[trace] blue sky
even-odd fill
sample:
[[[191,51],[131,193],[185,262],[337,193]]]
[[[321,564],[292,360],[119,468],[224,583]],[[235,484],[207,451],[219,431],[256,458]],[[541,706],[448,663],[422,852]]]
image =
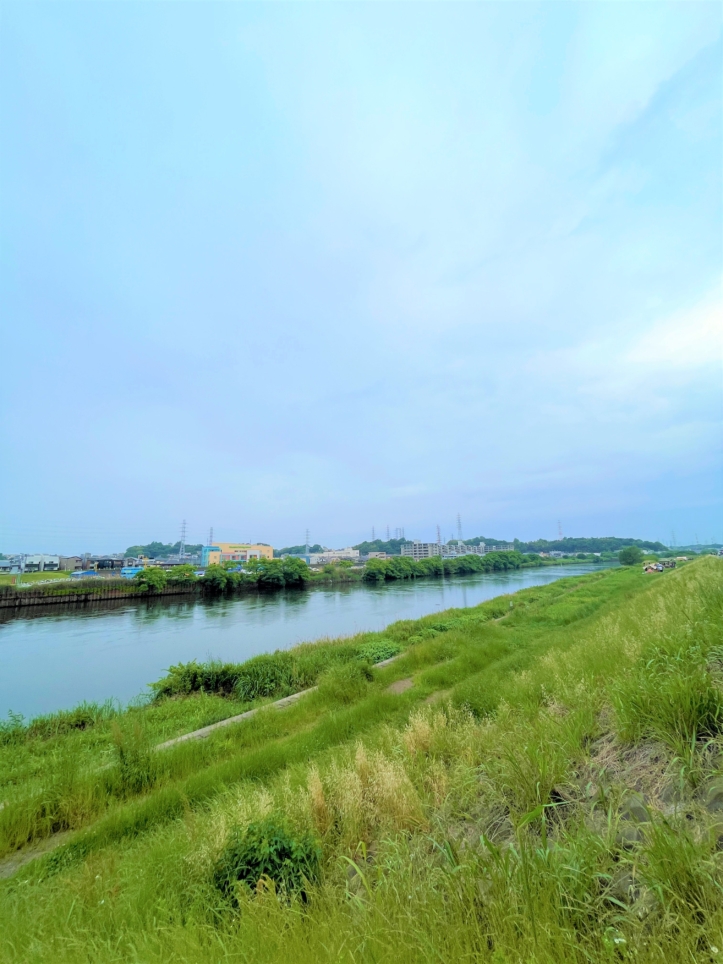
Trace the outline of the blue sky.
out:
[[[0,10],[0,302],[2,313],[0,551],[106,551],[157,538],[173,542],[185,517],[189,539],[258,539],[280,545],[301,542],[307,526],[314,542],[338,546],[403,526],[408,537],[450,536],[460,512],[465,535],[534,538],[593,533],[723,541],[721,426],[721,9],[718,3],[369,4],[61,3],[5,3]]]

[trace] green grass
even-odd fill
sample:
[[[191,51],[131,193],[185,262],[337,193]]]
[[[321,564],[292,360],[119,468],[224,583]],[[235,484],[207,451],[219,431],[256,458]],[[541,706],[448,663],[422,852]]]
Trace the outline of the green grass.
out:
[[[711,783],[721,776],[720,690],[722,642],[723,565],[716,559],[703,559],[654,579],[631,569],[608,570],[523,591],[476,607],[403,622],[354,642],[360,647],[389,639],[404,654],[387,668],[371,670],[361,654],[323,665],[317,691],[282,712],[271,709],[209,738],[155,754],[153,744],[246,704],[203,691],[121,711],[104,707],[78,714],[17,731],[1,748],[0,837],[5,851],[67,825],[78,829],[73,838],[0,884],[0,959],[12,962],[299,961],[488,961],[492,964],[522,961],[711,961],[723,950],[722,873],[715,813],[704,806]],[[243,885],[232,902],[213,882],[220,858],[236,840],[243,851],[246,828],[267,826],[277,827],[292,860],[295,841],[314,841],[320,852],[319,879],[304,885],[301,897],[286,893],[271,868],[258,887]],[[386,691],[391,681],[410,676],[415,684],[399,696]],[[629,819],[631,798],[642,800],[642,824]]]
[[[49,571],[47,572],[25,573],[21,576],[6,574],[0,574],[0,586],[8,586],[15,585],[17,579],[21,579],[21,584],[25,585],[34,583],[61,580],[70,578],[70,573],[66,571]]]

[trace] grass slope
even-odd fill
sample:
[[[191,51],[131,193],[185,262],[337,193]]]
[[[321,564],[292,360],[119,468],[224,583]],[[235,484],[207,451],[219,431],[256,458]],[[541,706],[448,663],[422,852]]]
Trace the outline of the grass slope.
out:
[[[249,706],[205,691],[120,713],[96,708],[84,729],[47,720],[8,736],[0,756],[0,845],[5,853],[69,826],[76,836],[0,884],[0,959],[10,961],[395,961],[710,961],[723,951],[719,806],[723,811],[723,620],[723,567],[717,559],[702,559],[682,569],[651,578],[631,569],[610,570],[534,588],[475,607],[402,623],[356,640],[359,648],[384,639],[403,650],[394,664],[375,671],[361,657],[319,659],[318,690],[282,713],[269,709],[204,741],[154,753],[153,744]],[[271,816],[297,844],[312,839],[321,854],[318,878],[295,895],[269,876],[228,896],[214,885],[214,873],[228,840],[246,839]],[[390,683],[404,679],[413,683],[402,693],[389,692]],[[348,652],[350,640],[322,645]]]

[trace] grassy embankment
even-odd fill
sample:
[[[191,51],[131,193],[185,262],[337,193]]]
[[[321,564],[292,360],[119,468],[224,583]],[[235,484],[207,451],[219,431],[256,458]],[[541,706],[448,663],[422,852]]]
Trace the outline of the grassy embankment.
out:
[[[368,961],[710,961],[723,944],[722,877],[715,808],[723,803],[720,757],[723,565],[704,559],[653,578],[631,569],[609,570],[532,589],[476,607],[394,625],[383,633],[303,651],[319,689],[282,713],[269,709],[204,741],[153,754],[151,744],[249,704],[253,680],[277,678],[272,695],[303,681],[267,664],[267,673],[177,671],[165,687],[170,690],[236,685],[236,698],[196,692],[113,715],[99,711],[82,731],[51,720],[8,732],[0,763],[3,781],[0,837],[4,851],[65,825],[80,829],[53,853],[27,866],[0,887],[0,957],[9,961]],[[228,840],[276,814],[291,840],[290,865],[312,839],[321,855],[300,895],[277,893],[271,879],[224,893],[214,873]],[[402,648],[404,655],[385,669],[369,670],[358,649],[379,643]],[[389,692],[389,684],[404,679],[414,684],[403,692]]]

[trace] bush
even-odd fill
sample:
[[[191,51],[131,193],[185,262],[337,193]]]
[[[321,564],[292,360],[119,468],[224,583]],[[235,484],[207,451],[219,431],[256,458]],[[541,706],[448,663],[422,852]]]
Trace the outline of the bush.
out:
[[[630,546],[621,550],[618,554],[618,559],[622,565],[630,566],[639,564],[643,558],[643,554],[640,548],[636,546]]]
[[[170,573],[170,582],[180,582],[178,583],[194,582],[197,580],[195,566],[188,564],[184,564],[182,565],[174,566]]]
[[[161,591],[167,584],[167,576],[166,571],[158,567],[147,567],[134,575],[134,581],[146,591]]]
[[[383,638],[372,641],[362,646],[359,651],[360,658],[370,663],[377,663],[390,658],[400,652],[401,648],[398,644],[388,639]]]
[[[235,831],[216,864],[214,872],[214,884],[226,897],[236,902],[236,890],[239,883],[251,889],[255,888],[261,878],[265,877],[273,881],[277,888],[287,894],[297,892],[304,896],[307,883],[318,880],[321,851],[318,845],[310,836],[294,837],[280,821],[272,817],[248,826],[245,831]]]
[[[204,588],[213,593],[220,593],[224,591],[229,584],[229,575],[223,566],[215,564],[208,566],[203,577],[200,580]]]

